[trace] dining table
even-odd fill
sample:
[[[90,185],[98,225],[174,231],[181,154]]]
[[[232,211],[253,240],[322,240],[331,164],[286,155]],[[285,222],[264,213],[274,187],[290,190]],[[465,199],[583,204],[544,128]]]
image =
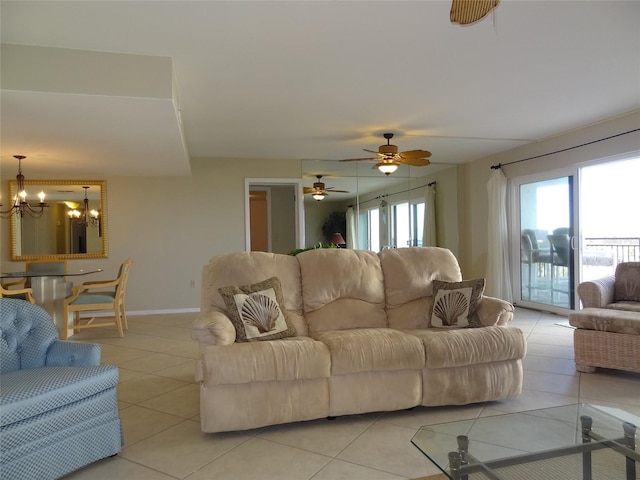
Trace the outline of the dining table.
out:
[[[71,318],[64,318],[64,299],[71,295],[71,290],[74,282],[66,279],[70,278],[79,277],[102,272],[102,269],[81,269],[63,272],[43,269],[35,271],[21,271],[1,272],[0,279],[16,279],[25,278],[32,291],[32,295],[37,304],[41,306],[51,317],[56,327],[60,333],[67,327],[69,337],[73,333],[72,329],[73,321]]]

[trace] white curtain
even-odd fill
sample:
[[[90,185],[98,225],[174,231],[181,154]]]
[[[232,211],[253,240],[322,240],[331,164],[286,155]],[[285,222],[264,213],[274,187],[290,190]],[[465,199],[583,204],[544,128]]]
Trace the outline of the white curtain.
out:
[[[435,207],[435,198],[436,194],[435,185],[431,185],[426,187],[425,194],[424,225],[423,228],[423,239],[422,246],[437,246]]]
[[[347,226],[346,231],[347,239],[346,237],[347,248],[355,249],[359,249],[357,234],[356,223],[356,217],[355,212],[353,207],[349,207],[346,212],[346,220]]]
[[[487,184],[488,196],[488,249],[486,273],[486,294],[508,301],[513,302],[509,261],[508,235],[507,224],[507,206],[506,202],[507,190],[507,180],[501,169],[495,169],[492,174]]]

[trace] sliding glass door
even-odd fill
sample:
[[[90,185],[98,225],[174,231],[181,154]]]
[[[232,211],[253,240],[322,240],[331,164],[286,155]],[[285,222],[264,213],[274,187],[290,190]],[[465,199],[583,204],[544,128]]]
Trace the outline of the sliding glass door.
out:
[[[534,180],[525,178],[517,184],[518,200],[518,227],[517,249],[518,255],[517,264],[519,304],[552,307],[549,309],[573,309],[575,304],[575,265],[573,251],[574,213],[573,209],[575,192],[574,185],[574,174]]]
[[[580,282],[614,274],[617,263],[640,260],[640,216],[636,212],[640,199],[640,190],[637,186],[637,180],[640,176],[640,156],[628,156],[589,164],[580,167],[513,179],[511,183],[512,201],[512,267],[515,302],[522,306],[563,313],[580,307],[576,289]]]

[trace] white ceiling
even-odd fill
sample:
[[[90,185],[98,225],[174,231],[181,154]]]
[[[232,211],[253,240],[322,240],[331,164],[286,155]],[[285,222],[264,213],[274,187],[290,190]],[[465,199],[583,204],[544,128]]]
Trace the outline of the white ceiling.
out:
[[[26,155],[24,171],[55,172],[65,166],[86,175],[189,175],[189,158],[281,158],[333,160],[363,156],[362,148],[375,149],[384,142],[381,133],[391,131],[400,150],[424,148],[433,152],[432,162],[456,164],[470,161],[640,108],[640,1],[530,1],[502,0],[494,14],[469,27],[449,23],[450,1],[288,1],[282,2],[260,1],[1,1],[1,43],[172,58],[179,101],[167,109],[166,102],[72,92],[49,93],[16,89],[2,89],[2,164],[15,168],[14,154]]]

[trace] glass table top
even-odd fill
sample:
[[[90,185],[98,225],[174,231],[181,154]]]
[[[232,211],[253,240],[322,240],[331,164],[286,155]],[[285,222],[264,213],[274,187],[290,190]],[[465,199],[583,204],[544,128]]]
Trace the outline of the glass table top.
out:
[[[640,425],[640,417],[616,408],[585,404],[571,405],[432,425],[421,427],[411,442],[450,478],[522,480],[529,478],[538,480],[555,479],[570,480],[574,478],[581,480],[589,478],[639,480],[640,469],[634,466],[640,459],[639,452],[629,448],[629,441],[637,448],[637,432],[634,425]],[[584,421],[580,417],[591,418],[592,423],[588,433],[588,446],[583,441]],[[589,452],[591,476],[583,476],[584,452]],[[462,451],[464,469],[456,469],[457,458],[455,453]],[[629,457],[634,465],[630,477],[626,467]]]
[[[7,272],[3,272],[0,274],[0,278],[6,279],[7,278],[27,278],[42,277],[55,276],[60,277],[65,276],[80,276],[94,273],[98,273],[104,271],[101,269],[93,269],[91,270],[86,270],[68,271],[64,273],[60,273],[54,270],[50,271],[43,270],[29,271]]]

